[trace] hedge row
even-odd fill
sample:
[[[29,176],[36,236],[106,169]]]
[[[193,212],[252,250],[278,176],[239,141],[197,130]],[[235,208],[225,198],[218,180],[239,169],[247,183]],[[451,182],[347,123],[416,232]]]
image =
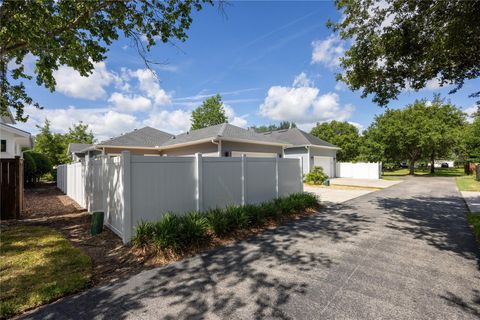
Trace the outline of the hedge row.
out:
[[[170,213],[165,214],[159,222],[142,222],[135,228],[135,235],[132,241],[134,245],[142,247],[153,247],[160,250],[170,250],[177,253],[192,247],[197,247],[208,242],[211,236],[223,237],[238,230],[245,229],[255,226],[261,226],[269,219],[279,220],[288,215],[318,206],[318,200],[315,195],[308,193],[294,193],[287,197],[283,197],[267,202],[256,205],[251,204],[243,206],[229,206],[223,209],[212,209],[202,213],[196,211],[183,215],[177,215]]]

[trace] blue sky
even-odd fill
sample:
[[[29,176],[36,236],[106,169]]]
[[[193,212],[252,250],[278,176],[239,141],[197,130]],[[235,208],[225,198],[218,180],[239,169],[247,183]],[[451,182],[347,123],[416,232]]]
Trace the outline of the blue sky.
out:
[[[216,8],[207,8],[196,14],[186,43],[160,44],[153,48],[149,57],[163,64],[156,67],[158,80],[147,70],[129,39],[121,39],[112,46],[104,63],[97,64],[94,74],[88,78],[81,77],[67,66],[56,72],[57,91],[53,93],[30,82],[26,86],[31,96],[45,106],[44,110],[26,109],[31,116],[28,122],[18,126],[33,133],[37,132],[35,125],[43,122],[46,117],[51,120],[54,131],[65,132],[70,125],[81,120],[90,125],[99,140],[114,136],[147,125],[173,133],[177,133],[188,129],[191,110],[202,103],[203,99],[216,93],[222,93],[230,123],[245,127],[289,120],[295,121],[302,129],[308,130],[317,122],[336,120],[349,121],[363,128],[368,127],[374,116],[384,110],[367,99],[360,99],[360,92],[353,92],[335,81],[335,73],[339,72],[338,58],[347,47],[324,25],[328,19],[338,20],[340,16],[331,2],[233,2],[225,8],[225,15],[220,14]],[[432,98],[434,93],[440,93],[465,110],[472,110],[476,101],[467,95],[480,86],[480,79],[467,82],[464,88],[454,95],[447,95],[449,88],[439,88],[434,80],[429,84],[429,88],[417,92],[405,91],[390,107],[401,107],[419,98]]]

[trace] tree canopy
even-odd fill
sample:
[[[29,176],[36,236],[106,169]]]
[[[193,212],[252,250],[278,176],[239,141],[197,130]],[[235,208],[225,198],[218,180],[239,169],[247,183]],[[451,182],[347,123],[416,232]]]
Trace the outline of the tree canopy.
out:
[[[319,123],[312,129],[310,133],[315,136],[330,143],[337,145],[342,149],[337,152],[337,161],[353,161],[359,156],[360,136],[357,127],[347,122],[335,121]]]
[[[31,53],[36,59],[34,72],[36,83],[54,91],[56,84],[53,74],[62,64],[77,70],[84,77],[92,73],[95,63],[105,60],[108,47],[121,36],[131,39],[139,54],[148,66],[154,62],[147,58],[148,50],[158,42],[166,43],[175,40],[185,41],[188,37],[186,33],[191,25],[193,12],[201,10],[205,4],[213,5],[213,0],[174,0],[170,1],[154,0],[99,0],[95,1],[42,0],[38,1],[0,1],[0,113],[6,114],[8,106],[15,111],[15,118],[19,121],[26,121],[27,117],[24,113],[24,105],[33,103],[38,106],[26,92],[22,79],[32,79],[32,75],[25,73],[24,57]]]
[[[43,126],[36,126],[40,129],[40,133],[35,136],[35,142],[34,151],[45,155],[53,166],[70,162],[70,159],[67,154],[68,143],[80,143],[93,144],[96,139],[95,139],[92,131],[88,129],[88,125],[81,122],[72,125],[66,134],[54,133],[51,131],[50,122],[47,118]]]
[[[380,105],[387,105],[389,101],[396,98],[400,92],[406,89],[418,90],[426,87],[429,81],[438,81],[442,85],[453,85],[452,94],[463,86],[465,80],[480,77],[480,6],[478,1],[448,0],[430,0],[414,1],[394,0],[378,1],[362,0],[356,1],[336,0],[336,7],[343,12],[343,18],[337,23],[328,22],[338,32],[341,38],[353,43],[340,61],[344,71],[336,77],[347,84],[351,90],[362,90],[362,98],[373,93],[373,100]],[[471,92],[471,96],[480,96],[480,91]]]
[[[296,128],[296,124],[293,122],[287,121],[283,121],[278,124],[263,125],[259,126],[255,126],[249,127],[255,131],[255,132],[260,133],[278,130],[293,128]]]
[[[194,130],[228,122],[227,119],[221,96],[218,94],[208,98],[203,102],[201,106],[197,107],[192,113],[191,118],[191,130]]]
[[[414,174],[414,166],[417,161],[424,159],[435,160],[436,156],[449,156],[456,145],[462,142],[459,132],[465,128],[465,113],[449,103],[445,103],[437,97],[432,103],[425,100],[418,100],[402,109],[388,109],[382,114],[377,116],[369,128],[365,131],[363,139],[362,154],[367,160],[374,161],[397,162],[407,160],[410,165],[410,174]]]

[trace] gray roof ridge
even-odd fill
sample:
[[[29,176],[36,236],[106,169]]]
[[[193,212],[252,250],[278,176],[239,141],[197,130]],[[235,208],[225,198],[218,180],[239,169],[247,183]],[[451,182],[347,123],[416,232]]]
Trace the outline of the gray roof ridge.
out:
[[[220,129],[217,134],[217,137],[219,137],[223,136],[225,130],[228,124],[227,122],[224,122],[220,128]]]

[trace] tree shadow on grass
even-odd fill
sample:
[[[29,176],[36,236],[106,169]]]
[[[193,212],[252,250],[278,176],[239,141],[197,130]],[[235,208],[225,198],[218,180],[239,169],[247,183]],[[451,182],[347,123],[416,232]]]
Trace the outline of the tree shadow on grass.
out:
[[[88,291],[43,308],[24,318],[33,319],[47,319],[110,318],[121,319],[155,315],[156,318],[171,319],[198,319],[215,317],[224,318],[254,318],[261,319],[267,317],[285,319],[292,317],[284,312],[286,304],[290,303],[293,296],[304,296],[309,289],[309,280],[322,271],[326,271],[336,262],[322,251],[321,243],[344,241],[351,241],[352,237],[367,231],[373,220],[358,213],[346,205],[334,210],[326,209],[314,215],[290,222],[271,230],[225,247],[221,247],[167,266],[142,272],[128,280]]]

